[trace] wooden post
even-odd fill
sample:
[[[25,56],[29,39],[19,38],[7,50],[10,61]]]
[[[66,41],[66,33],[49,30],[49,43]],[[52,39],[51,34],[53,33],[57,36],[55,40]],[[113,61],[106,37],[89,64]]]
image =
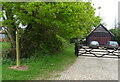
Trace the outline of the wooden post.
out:
[[[20,60],[19,47],[19,32],[20,31],[16,30],[16,66],[19,67],[20,65]]]
[[[75,43],[75,54],[78,58],[78,45],[79,44]]]

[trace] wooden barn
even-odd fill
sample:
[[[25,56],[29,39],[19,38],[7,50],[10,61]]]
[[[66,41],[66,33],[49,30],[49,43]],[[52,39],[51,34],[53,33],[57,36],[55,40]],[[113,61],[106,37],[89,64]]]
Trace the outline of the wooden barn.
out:
[[[104,45],[107,41],[109,41],[113,40],[114,36],[111,32],[106,29],[106,27],[101,24],[99,24],[87,37],[86,36],[87,44],[91,43],[89,42],[92,41],[98,41],[100,45]]]

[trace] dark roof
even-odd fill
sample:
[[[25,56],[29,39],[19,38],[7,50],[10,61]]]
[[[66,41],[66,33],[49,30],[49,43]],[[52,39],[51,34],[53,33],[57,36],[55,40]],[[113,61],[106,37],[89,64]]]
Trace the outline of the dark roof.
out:
[[[104,34],[106,36],[106,34],[108,35],[109,34],[114,37],[114,34],[107,30],[105,26],[102,25],[102,24],[99,24],[87,37],[91,35],[93,35],[93,32],[94,34],[99,33],[101,35],[102,34],[102,35]],[[102,33],[103,33],[103,34]]]

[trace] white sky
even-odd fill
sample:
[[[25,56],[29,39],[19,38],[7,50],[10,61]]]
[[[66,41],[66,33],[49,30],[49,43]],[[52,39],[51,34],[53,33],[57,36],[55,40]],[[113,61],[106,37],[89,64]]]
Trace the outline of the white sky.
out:
[[[99,9],[96,10],[96,15],[101,17],[103,19],[102,23],[103,22],[108,25],[105,27],[108,29],[114,28],[115,22],[115,17],[118,22],[118,3],[120,0],[92,0],[92,4],[93,3],[95,8],[98,8],[100,6],[101,7],[100,11]]]

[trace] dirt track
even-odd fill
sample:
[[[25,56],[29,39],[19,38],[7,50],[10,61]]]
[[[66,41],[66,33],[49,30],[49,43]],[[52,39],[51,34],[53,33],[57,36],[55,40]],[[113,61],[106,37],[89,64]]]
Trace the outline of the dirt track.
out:
[[[61,73],[59,73],[60,77],[54,78],[54,80],[118,80],[118,59],[116,58],[100,58],[92,57],[84,56],[80,56],[76,59],[78,60],[69,68],[68,69]]]

